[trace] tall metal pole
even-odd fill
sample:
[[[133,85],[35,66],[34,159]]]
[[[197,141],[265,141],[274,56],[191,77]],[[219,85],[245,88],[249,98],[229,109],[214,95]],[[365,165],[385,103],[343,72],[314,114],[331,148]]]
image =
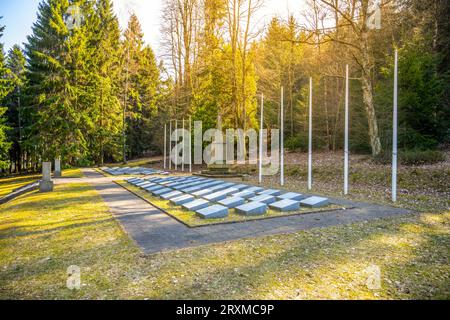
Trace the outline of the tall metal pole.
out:
[[[395,50],[395,59],[394,80],[394,84],[393,119],[393,136],[392,169],[392,201],[395,202],[397,201],[397,160],[398,154],[397,139],[398,129],[397,131],[398,121],[397,117],[398,111],[398,50]]]
[[[348,193],[349,170],[349,67],[350,66],[346,65],[346,82],[345,105],[345,131],[344,154],[344,194],[347,195]]]
[[[185,127],[185,120],[183,117],[182,123],[183,131],[182,135],[183,141],[183,148],[182,165],[182,172],[184,172],[185,171],[186,151],[184,147],[185,145],[185,131],[184,133]]]
[[[169,170],[173,169],[172,168],[172,160],[171,156],[172,148],[172,139],[171,141],[172,133],[172,120],[170,120],[169,125],[170,129],[169,127]]]
[[[281,169],[280,176],[280,182],[281,186],[284,186],[284,89],[285,88],[281,87],[281,121],[281,135],[280,150],[281,154],[280,155],[281,160],[280,167],[281,165],[280,171]]]
[[[179,170],[178,169],[178,155],[179,157],[178,148],[178,138],[179,140],[178,131],[178,120],[175,120],[175,132],[176,140],[175,151],[176,155],[175,160],[175,171]]]
[[[192,173],[192,149],[191,151],[192,143],[192,119],[193,118],[189,117],[189,172]]]
[[[164,124],[164,170],[168,169],[167,168],[167,124]]]
[[[263,158],[262,160],[263,154],[263,149],[262,151],[263,143],[263,131],[264,125],[263,121],[264,115],[264,96],[262,92],[261,97],[261,118],[260,122],[259,149],[259,181],[260,185],[262,182],[262,166]]]
[[[312,85],[313,87],[312,77],[310,77],[310,87],[309,108],[309,141],[308,146],[309,144],[308,151],[308,190],[312,190],[312,98],[313,90]]]

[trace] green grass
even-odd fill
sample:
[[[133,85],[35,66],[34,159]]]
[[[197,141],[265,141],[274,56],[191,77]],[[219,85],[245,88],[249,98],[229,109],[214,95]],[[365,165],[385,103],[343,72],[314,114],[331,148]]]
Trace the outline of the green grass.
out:
[[[81,170],[77,168],[72,168],[74,169],[67,169],[63,170],[62,174],[62,178],[83,178],[84,176]]]
[[[179,206],[175,206],[169,201],[153,196],[149,193],[135,186],[131,185],[124,181],[116,181],[117,184],[130,191],[149,202],[156,207],[164,211],[168,214],[185,224],[191,227],[196,227],[217,224],[240,222],[273,218],[284,216],[288,216],[321,212],[337,210],[342,210],[343,206],[334,205],[330,205],[325,208],[318,208],[314,209],[308,208],[301,208],[300,210],[292,212],[281,212],[269,209],[265,215],[259,216],[247,216],[239,215],[234,209],[230,209],[228,217],[219,219],[202,219],[195,214],[197,213],[186,210]]]
[[[450,299],[450,263],[449,255],[450,213],[416,215],[296,233],[243,240],[144,256],[113,218],[97,192],[85,184],[56,185],[55,192],[46,194],[33,193],[0,207],[0,299],[413,299]],[[82,287],[78,292],[66,288],[67,268],[74,264],[81,268]],[[367,275],[365,269],[374,264],[381,268],[381,290],[369,290],[366,285]]]

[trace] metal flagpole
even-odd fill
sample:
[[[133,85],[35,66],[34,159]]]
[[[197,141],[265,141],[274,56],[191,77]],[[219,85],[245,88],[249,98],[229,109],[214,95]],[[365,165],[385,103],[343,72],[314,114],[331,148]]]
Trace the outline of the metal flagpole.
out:
[[[348,189],[349,167],[349,67],[350,66],[346,65],[346,83],[345,106],[345,130],[344,163],[344,194],[347,195],[348,193]]]
[[[175,171],[178,171],[178,155],[179,157],[178,148],[178,137],[179,139],[178,132],[178,120],[175,120],[175,135],[176,139],[175,152],[176,153],[175,160]]]
[[[261,97],[261,117],[260,124],[259,151],[259,182],[261,185],[262,181],[262,164],[263,158],[262,160],[263,154],[263,149],[262,151],[263,141],[263,129],[264,123],[263,125],[264,109],[264,96],[262,92]]]
[[[308,152],[308,190],[312,190],[312,96],[313,92],[312,83],[312,77],[310,77],[310,89],[309,110],[309,143]]]
[[[193,118],[189,117],[189,136],[189,170],[191,174],[192,172],[192,149],[191,151],[192,143],[192,119]]]
[[[280,163],[281,167],[280,178],[280,182],[281,186],[284,186],[284,89],[285,88],[281,87],[281,139],[280,148],[281,156],[280,154],[281,159]]]
[[[171,157],[172,145],[172,139],[171,141],[172,133],[172,120],[170,120],[169,123],[169,170],[173,169],[172,168],[172,161]]]
[[[398,154],[397,139],[398,129],[397,131],[398,121],[397,115],[398,113],[398,50],[395,50],[395,59],[394,82],[394,90],[393,113],[393,150],[392,154],[393,158],[392,159],[392,201],[395,202],[397,201],[397,158]]]
[[[185,158],[186,150],[184,149],[185,143],[185,131],[184,133],[185,125],[185,120],[183,117],[182,123],[183,131],[182,135],[183,141],[183,148],[182,165],[182,172],[186,171],[185,170],[185,164],[186,156]]]
[[[168,169],[167,168],[167,125],[165,122],[164,127],[164,170]]]

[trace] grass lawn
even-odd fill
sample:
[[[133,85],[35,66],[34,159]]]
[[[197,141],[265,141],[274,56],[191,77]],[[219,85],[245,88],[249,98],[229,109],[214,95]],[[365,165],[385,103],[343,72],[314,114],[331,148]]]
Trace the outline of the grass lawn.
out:
[[[42,178],[42,174],[33,174],[29,175],[23,175],[10,177],[8,178],[0,179],[0,197],[6,196],[14,190],[28,184],[38,180]],[[77,169],[68,169],[63,171],[63,178],[79,178],[83,177],[81,170]]]
[[[85,184],[56,185],[55,193],[46,194],[32,193],[0,207],[0,299],[207,299],[376,299],[450,298],[450,213],[417,215],[290,234],[236,241],[147,256],[143,255],[112,217],[97,192]],[[82,289],[74,292],[66,288],[67,268],[72,265],[81,267]],[[381,271],[381,290],[369,290],[366,284],[368,276],[367,267],[377,265]]]
[[[306,214],[317,212],[322,212],[338,210],[343,210],[344,207],[332,204],[324,208],[308,208],[302,207],[300,210],[292,212],[281,212],[269,209],[265,215],[259,216],[249,216],[239,215],[233,208],[229,212],[229,217],[218,219],[202,219],[196,215],[196,213],[191,211],[185,210],[180,206],[175,206],[169,201],[151,195],[151,194],[140,188],[132,185],[124,181],[116,181],[116,183],[149,202],[156,207],[164,211],[179,221],[191,227],[196,227],[217,224],[240,222],[273,218],[284,216]]]

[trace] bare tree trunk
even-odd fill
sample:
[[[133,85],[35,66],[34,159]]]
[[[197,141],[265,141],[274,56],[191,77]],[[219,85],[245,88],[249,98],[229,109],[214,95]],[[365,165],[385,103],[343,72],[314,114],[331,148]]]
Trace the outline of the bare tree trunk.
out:
[[[380,142],[378,126],[374,104],[373,97],[373,87],[371,75],[372,66],[370,60],[370,55],[368,45],[367,33],[363,31],[362,36],[361,53],[362,59],[362,66],[363,70],[362,75],[362,82],[363,98],[368,120],[370,142],[373,156],[379,155],[381,152],[381,142]]]

